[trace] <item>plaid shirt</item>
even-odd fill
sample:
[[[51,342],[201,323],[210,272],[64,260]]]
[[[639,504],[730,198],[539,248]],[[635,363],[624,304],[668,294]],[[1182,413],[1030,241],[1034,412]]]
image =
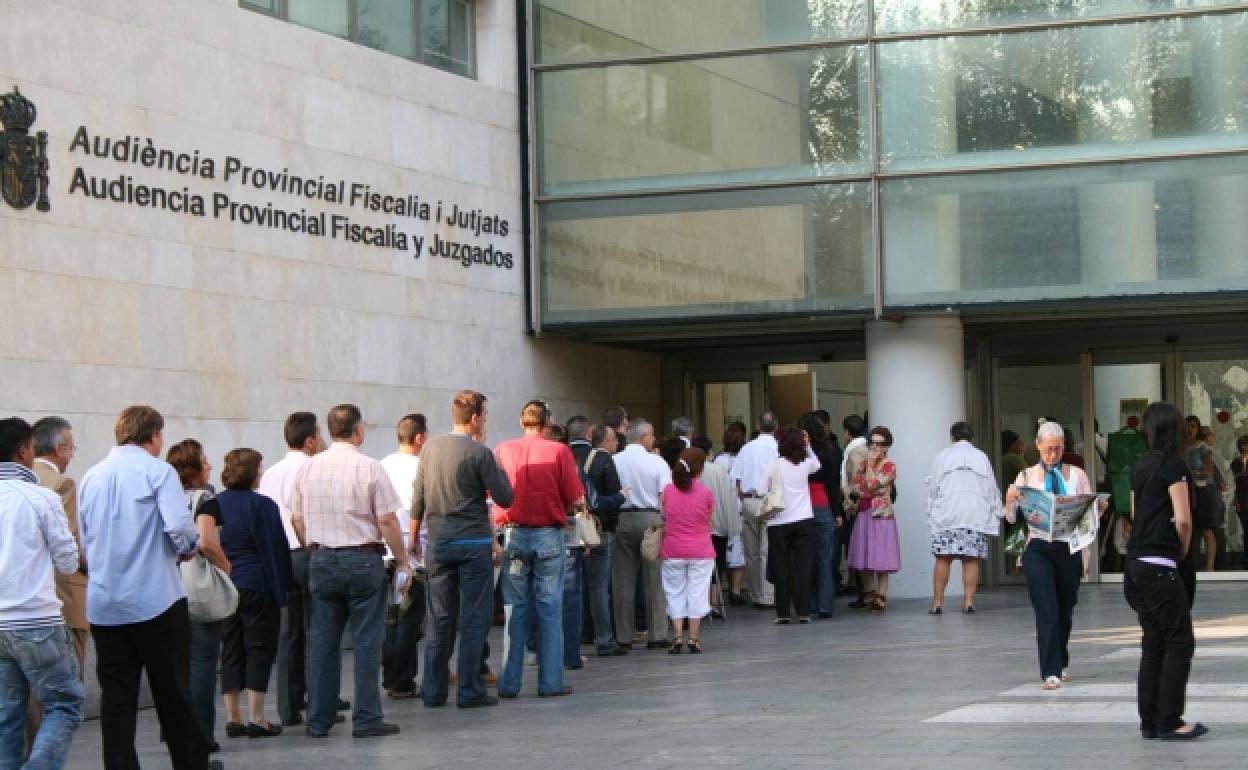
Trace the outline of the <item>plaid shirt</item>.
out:
[[[290,510],[303,516],[307,543],[333,548],[363,545],[383,542],[377,522],[377,515],[397,512],[402,505],[382,465],[348,442],[335,441],[329,449],[313,458],[298,471],[286,502]]]

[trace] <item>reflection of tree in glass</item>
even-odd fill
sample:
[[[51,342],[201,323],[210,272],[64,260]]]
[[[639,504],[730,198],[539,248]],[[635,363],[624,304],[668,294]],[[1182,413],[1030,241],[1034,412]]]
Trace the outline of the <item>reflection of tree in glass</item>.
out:
[[[357,16],[360,20],[358,27],[358,34],[359,42],[366,46],[380,50],[389,50],[387,46],[388,38],[385,30],[377,26],[369,26],[364,23],[364,19],[373,18],[379,4],[377,0],[357,0],[358,6]]]

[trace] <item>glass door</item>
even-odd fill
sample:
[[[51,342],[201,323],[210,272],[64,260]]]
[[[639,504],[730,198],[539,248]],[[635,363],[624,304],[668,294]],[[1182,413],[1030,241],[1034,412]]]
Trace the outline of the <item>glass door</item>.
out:
[[[1189,461],[1197,487],[1193,548],[1197,550],[1198,580],[1248,579],[1248,554],[1245,547],[1245,530],[1248,524],[1248,360],[1242,349],[1237,351],[1184,352],[1182,356],[1181,404],[1196,435],[1189,439]]]
[[[1034,440],[1041,421],[1058,421],[1067,433],[1067,457],[1075,458],[1084,439],[1083,429],[1085,368],[1080,358],[1068,356],[1050,359],[1017,360],[995,359],[993,364],[995,436],[999,437],[992,457],[1001,477],[999,481],[1002,490],[1012,483],[1021,469],[1039,462]],[[993,556],[995,576],[998,583],[1009,584],[1024,582],[1017,556],[1004,552],[1005,537],[997,537]]]

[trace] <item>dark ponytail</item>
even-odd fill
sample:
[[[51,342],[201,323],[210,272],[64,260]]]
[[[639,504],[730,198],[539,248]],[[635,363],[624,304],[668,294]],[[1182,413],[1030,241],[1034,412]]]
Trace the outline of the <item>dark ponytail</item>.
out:
[[[683,449],[678,459],[672,466],[673,483],[681,492],[687,492],[691,489],[693,481],[701,475],[706,461],[706,454],[702,449],[695,447]]]

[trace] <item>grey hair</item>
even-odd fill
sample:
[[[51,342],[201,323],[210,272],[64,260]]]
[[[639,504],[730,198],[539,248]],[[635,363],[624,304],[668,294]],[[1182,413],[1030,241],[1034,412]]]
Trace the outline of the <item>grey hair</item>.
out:
[[[773,411],[769,410],[762,413],[759,419],[759,430],[763,433],[773,433],[779,426],[779,422],[776,414]]]
[[[653,427],[650,422],[643,418],[638,418],[629,424],[628,439],[630,443],[637,443],[645,433],[653,431]]]
[[[1065,436],[1065,432],[1061,424],[1055,421],[1048,421],[1039,426],[1036,438],[1039,441],[1049,438],[1058,438],[1064,440]]]
[[[692,420],[687,417],[681,416],[672,420],[671,425],[672,432],[675,437],[685,437],[691,435],[694,428]]]
[[[64,434],[65,430],[72,430],[72,425],[64,418],[50,415],[39,420],[33,425],[34,439],[34,449],[36,456],[42,457],[54,454],[58,448],[67,443]]]
[[[566,424],[566,428],[569,440],[580,439],[586,438],[589,432],[591,426],[589,421],[585,416],[578,415],[570,418]]]

